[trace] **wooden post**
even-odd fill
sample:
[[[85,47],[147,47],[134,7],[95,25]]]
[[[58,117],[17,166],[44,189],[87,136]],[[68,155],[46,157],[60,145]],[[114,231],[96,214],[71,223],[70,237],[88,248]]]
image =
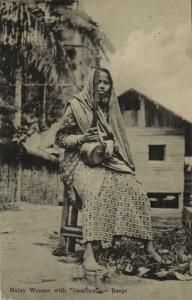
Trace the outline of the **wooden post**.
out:
[[[62,234],[62,229],[63,227],[68,225],[69,210],[69,206],[66,189],[65,184],[64,186],[64,195],[63,202],[62,215],[61,224],[60,239],[59,244],[56,250],[61,248],[63,251],[63,255],[67,255],[68,254],[67,243],[67,238],[63,237]]]
[[[73,206],[71,211],[71,215],[70,226],[72,226],[76,227],[77,225],[78,214],[78,210],[77,208]],[[68,250],[71,252],[75,252],[75,239],[72,239],[72,237],[69,241],[69,245]]]
[[[191,4],[190,2],[191,8],[191,36],[190,43],[191,47],[190,47],[192,50],[192,0],[191,0]]]
[[[15,105],[17,109],[14,120],[14,125],[16,128],[21,126],[21,115],[22,97],[22,80],[21,67],[19,67],[16,69],[15,78],[16,76],[15,89]],[[18,164],[17,177],[16,197],[15,201],[18,202],[22,201],[21,200],[21,195],[22,177],[22,169],[20,161]]]
[[[15,112],[14,125],[15,127],[19,127],[21,124],[21,115],[22,97],[22,80],[21,69],[20,67],[16,69],[15,77],[16,77],[15,94],[15,105],[17,109],[16,114]]]
[[[45,125],[46,125],[46,101],[47,87],[46,82],[43,87],[43,98],[42,109],[43,113],[42,118],[42,124]]]
[[[76,51],[76,58],[75,62],[78,66],[77,66],[76,70],[72,71],[72,77],[74,73],[74,81],[76,81],[77,82],[79,87],[81,88],[82,82],[82,73],[83,71],[81,66],[80,68],[81,63],[82,65],[83,58],[83,54],[82,47],[75,47]],[[82,44],[82,40],[81,36],[79,32],[75,27],[74,29],[74,34],[73,41],[74,45],[80,45]]]
[[[138,118],[139,116],[138,125],[140,127],[145,127],[146,124],[145,119],[145,100],[141,97],[139,97],[140,105],[140,109],[139,114]]]

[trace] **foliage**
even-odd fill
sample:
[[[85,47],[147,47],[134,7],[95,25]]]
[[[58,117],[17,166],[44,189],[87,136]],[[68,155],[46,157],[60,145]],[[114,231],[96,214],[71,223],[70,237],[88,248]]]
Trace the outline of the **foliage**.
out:
[[[9,105],[14,105],[14,91],[10,86],[7,79],[5,77],[2,71],[0,71],[0,99],[1,97],[3,101]]]
[[[119,274],[130,275],[161,280],[170,279],[185,280],[187,281],[192,280],[192,249],[188,240],[186,234],[185,229],[171,228],[155,228],[153,232],[154,237],[153,242],[155,250],[162,256],[162,262],[158,263],[148,255],[144,247],[143,241],[139,239],[122,236],[116,237],[113,241],[111,248],[104,249],[99,242],[94,242],[94,252],[97,262],[101,265],[105,266],[111,276],[115,273]],[[71,257],[64,257],[62,261],[67,262],[73,259],[73,262],[83,263],[84,246],[83,244],[76,247],[76,253]],[[57,248],[53,251],[53,255],[60,256],[66,256],[63,246]]]
[[[62,1],[63,8],[60,15],[56,9],[58,1],[49,1],[48,6],[45,1],[27,0],[13,1],[9,1],[0,1],[0,67],[9,85],[6,86],[7,91],[11,90],[10,83],[14,88],[15,80],[15,70],[20,66],[22,71],[22,83],[24,84],[22,90],[22,124],[23,128],[18,131],[19,136],[28,129],[30,133],[32,125],[26,124],[25,118],[27,114],[27,119],[36,117],[38,125],[35,130],[41,130],[43,110],[42,102],[43,96],[43,86],[40,88],[25,87],[25,84],[46,83],[54,86],[60,79],[69,79],[69,73],[74,86],[78,87],[73,71],[77,67],[76,62],[76,57],[71,57],[70,49],[64,47],[64,42],[67,38],[67,30],[71,30],[73,35],[77,30],[81,36],[83,44],[87,38],[95,49],[99,39],[100,43],[100,50],[106,57],[106,50],[112,50],[112,46],[105,35],[101,32],[97,25],[84,11],[75,9],[75,10],[66,8],[74,1]],[[46,100],[47,104],[46,109],[47,125],[49,126],[61,116],[63,105],[62,93],[57,93],[57,89],[52,88],[47,95]],[[0,95],[4,100],[13,102],[12,88],[11,95],[3,93],[3,88],[0,87]],[[71,94],[66,87],[65,97]],[[12,127],[10,132],[13,132]]]
[[[9,83],[15,84],[15,70],[19,67],[21,67],[22,71],[21,79],[23,83],[29,82],[29,76],[35,77],[35,82],[38,78],[38,82],[51,82],[52,84],[57,81],[59,76],[63,76],[65,69],[65,63],[68,59],[65,59],[65,50],[60,48],[58,43],[55,38],[51,23],[45,22],[42,10],[33,4],[26,3],[26,1],[0,1],[0,58],[1,74],[5,75],[0,79],[0,96],[8,103],[13,102],[14,98],[14,92],[12,96],[12,90]],[[32,101],[28,101],[26,95],[27,97],[26,89],[23,88],[22,114],[25,112],[32,113],[31,117],[33,118],[33,108],[36,107],[36,116],[41,120],[42,110],[41,98],[42,93],[38,95],[37,89],[35,93],[36,94]],[[13,133],[15,131],[9,122],[4,121],[1,130],[1,136],[7,135],[9,138]],[[27,129],[31,131],[29,124],[26,124],[24,115],[21,119],[25,122],[22,122],[23,128],[20,128],[17,133],[20,137]],[[62,65],[59,60],[62,56]]]
[[[23,67],[33,65],[38,71],[44,75],[44,77],[53,80],[57,74],[56,66],[58,61],[57,52],[57,41],[55,40],[54,33],[51,28],[51,25],[43,21],[43,12],[39,9],[34,9],[22,3],[18,2],[0,1],[0,34],[1,58],[6,68],[7,62],[11,60],[9,64],[10,69],[8,73],[14,72],[15,69],[18,64]]]
[[[98,245],[96,247],[96,255],[99,262],[103,264],[115,267],[117,273],[121,273],[129,275],[137,275],[146,277],[159,278],[162,274],[162,279],[166,279],[168,275],[168,277],[175,278],[179,274],[175,274],[175,272],[180,272],[182,275],[189,271],[189,263],[191,256],[192,252],[185,246],[186,253],[182,253],[180,256],[180,250],[186,242],[186,235],[183,229],[171,228],[169,229],[158,229],[154,230],[154,247],[157,252],[161,255],[162,259],[162,263],[160,264],[156,263],[146,252],[142,242],[138,240],[126,237],[120,237],[115,239],[112,247],[108,249],[104,250]],[[158,274],[162,270],[167,272]]]
[[[0,212],[3,211],[9,210],[14,211],[19,211],[19,208],[17,204],[15,203],[8,203],[0,202]]]
[[[98,46],[98,40],[99,42],[99,49],[102,54],[107,58],[107,51],[114,52],[114,48],[112,44],[105,34],[103,33],[96,22],[92,20],[93,19],[82,10],[64,10],[66,11],[61,13],[63,14],[57,16],[57,11],[54,11],[54,6],[53,4],[50,8],[50,15],[55,17],[55,28],[56,28],[58,24],[62,22],[66,27],[71,29],[76,30],[83,36],[87,37],[95,48]]]
[[[13,67],[17,63],[29,66],[32,65],[47,78],[54,81],[60,71],[62,73],[60,61],[62,58],[67,64],[71,64],[64,47],[61,48],[59,43],[55,36],[57,33],[57,23],[62,22],[66,28],[71,28],[76,29],[81,33],[89,37],[89,38],[95,47],[99,38],[100,42],[100,48],[103,53],[107,53],[104,49],[112,50],[112,45],[105,35],[98,29],[97,25],[85,12],[77,10],[66,10],[59,19],[56,17],[56,13],[45,14],[39,6],[29,6],[29,3],[25,4],[26,1],[21,2],[3,1],[0,2],[0,40],[2,59],[7,66],[7,61],[12,58]],[[7,47],[9,47],[9,53],[7,53]],[[19,62],[15,59],[19,59]]]

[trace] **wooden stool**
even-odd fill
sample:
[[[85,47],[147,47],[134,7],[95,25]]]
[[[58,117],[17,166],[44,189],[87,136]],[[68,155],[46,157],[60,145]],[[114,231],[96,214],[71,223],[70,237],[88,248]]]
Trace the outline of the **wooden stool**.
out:
[[[62,248],[66,256],[70,252],[75,252],[75,245],[76,239],[81,239],[83,238],[82,231],[82,227],[77,225],[78,217],[78,213],[79,209],[73,206],[69,205],[68,200],[66,196],[66,188],[64,188],[64,198],[62,212],[62,218],[60,232],[60,240],[59,247]]]

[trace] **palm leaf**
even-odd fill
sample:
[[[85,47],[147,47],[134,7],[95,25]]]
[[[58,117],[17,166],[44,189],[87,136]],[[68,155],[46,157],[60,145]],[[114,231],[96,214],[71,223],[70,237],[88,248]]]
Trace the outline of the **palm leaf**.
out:
[[[56,63],[57,59],[57,44],[53,33],[49,25],[44,23],[40,17],[37,17],[37,8],[35,11],[26,5],[22,4],[16,4],[12,2],[0,2],[0,46],[4,46],[16,48],[18,53],[17,57],[21,57],[21,64],[25,61],[28,56],[27,62],[34,65],[38,71],[43,73],[45,77],[46,75],[51,73],[52,65]],[[39,15],[42,13],[39,11]]]

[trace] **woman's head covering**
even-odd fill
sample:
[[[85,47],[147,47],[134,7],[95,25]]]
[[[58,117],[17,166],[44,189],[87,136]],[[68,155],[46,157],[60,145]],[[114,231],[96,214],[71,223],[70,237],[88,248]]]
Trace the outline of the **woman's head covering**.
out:
[[[134,166],[125,130],[124,125],[119,106],[117,98],[114,91],[113,82],[110,74],[108,70],[100,69],[107,73],[111,82],[111,86],[109,98],[109,110],[108,114],[109,124],[107,122],[106,118],[98,105],[98,124],[100,128],[108,134],[112,134],[119,148],[119,152],[124,161],[128,164],[128,166],[134,169]],[[80,129],[83,133],[89,128],[91,127],[93,119],[94,100],[95,84],[95,71],[92,71],[82,91],[77,95],[75,95],[73,99],[69,101],[70,105],[78,124]]]

